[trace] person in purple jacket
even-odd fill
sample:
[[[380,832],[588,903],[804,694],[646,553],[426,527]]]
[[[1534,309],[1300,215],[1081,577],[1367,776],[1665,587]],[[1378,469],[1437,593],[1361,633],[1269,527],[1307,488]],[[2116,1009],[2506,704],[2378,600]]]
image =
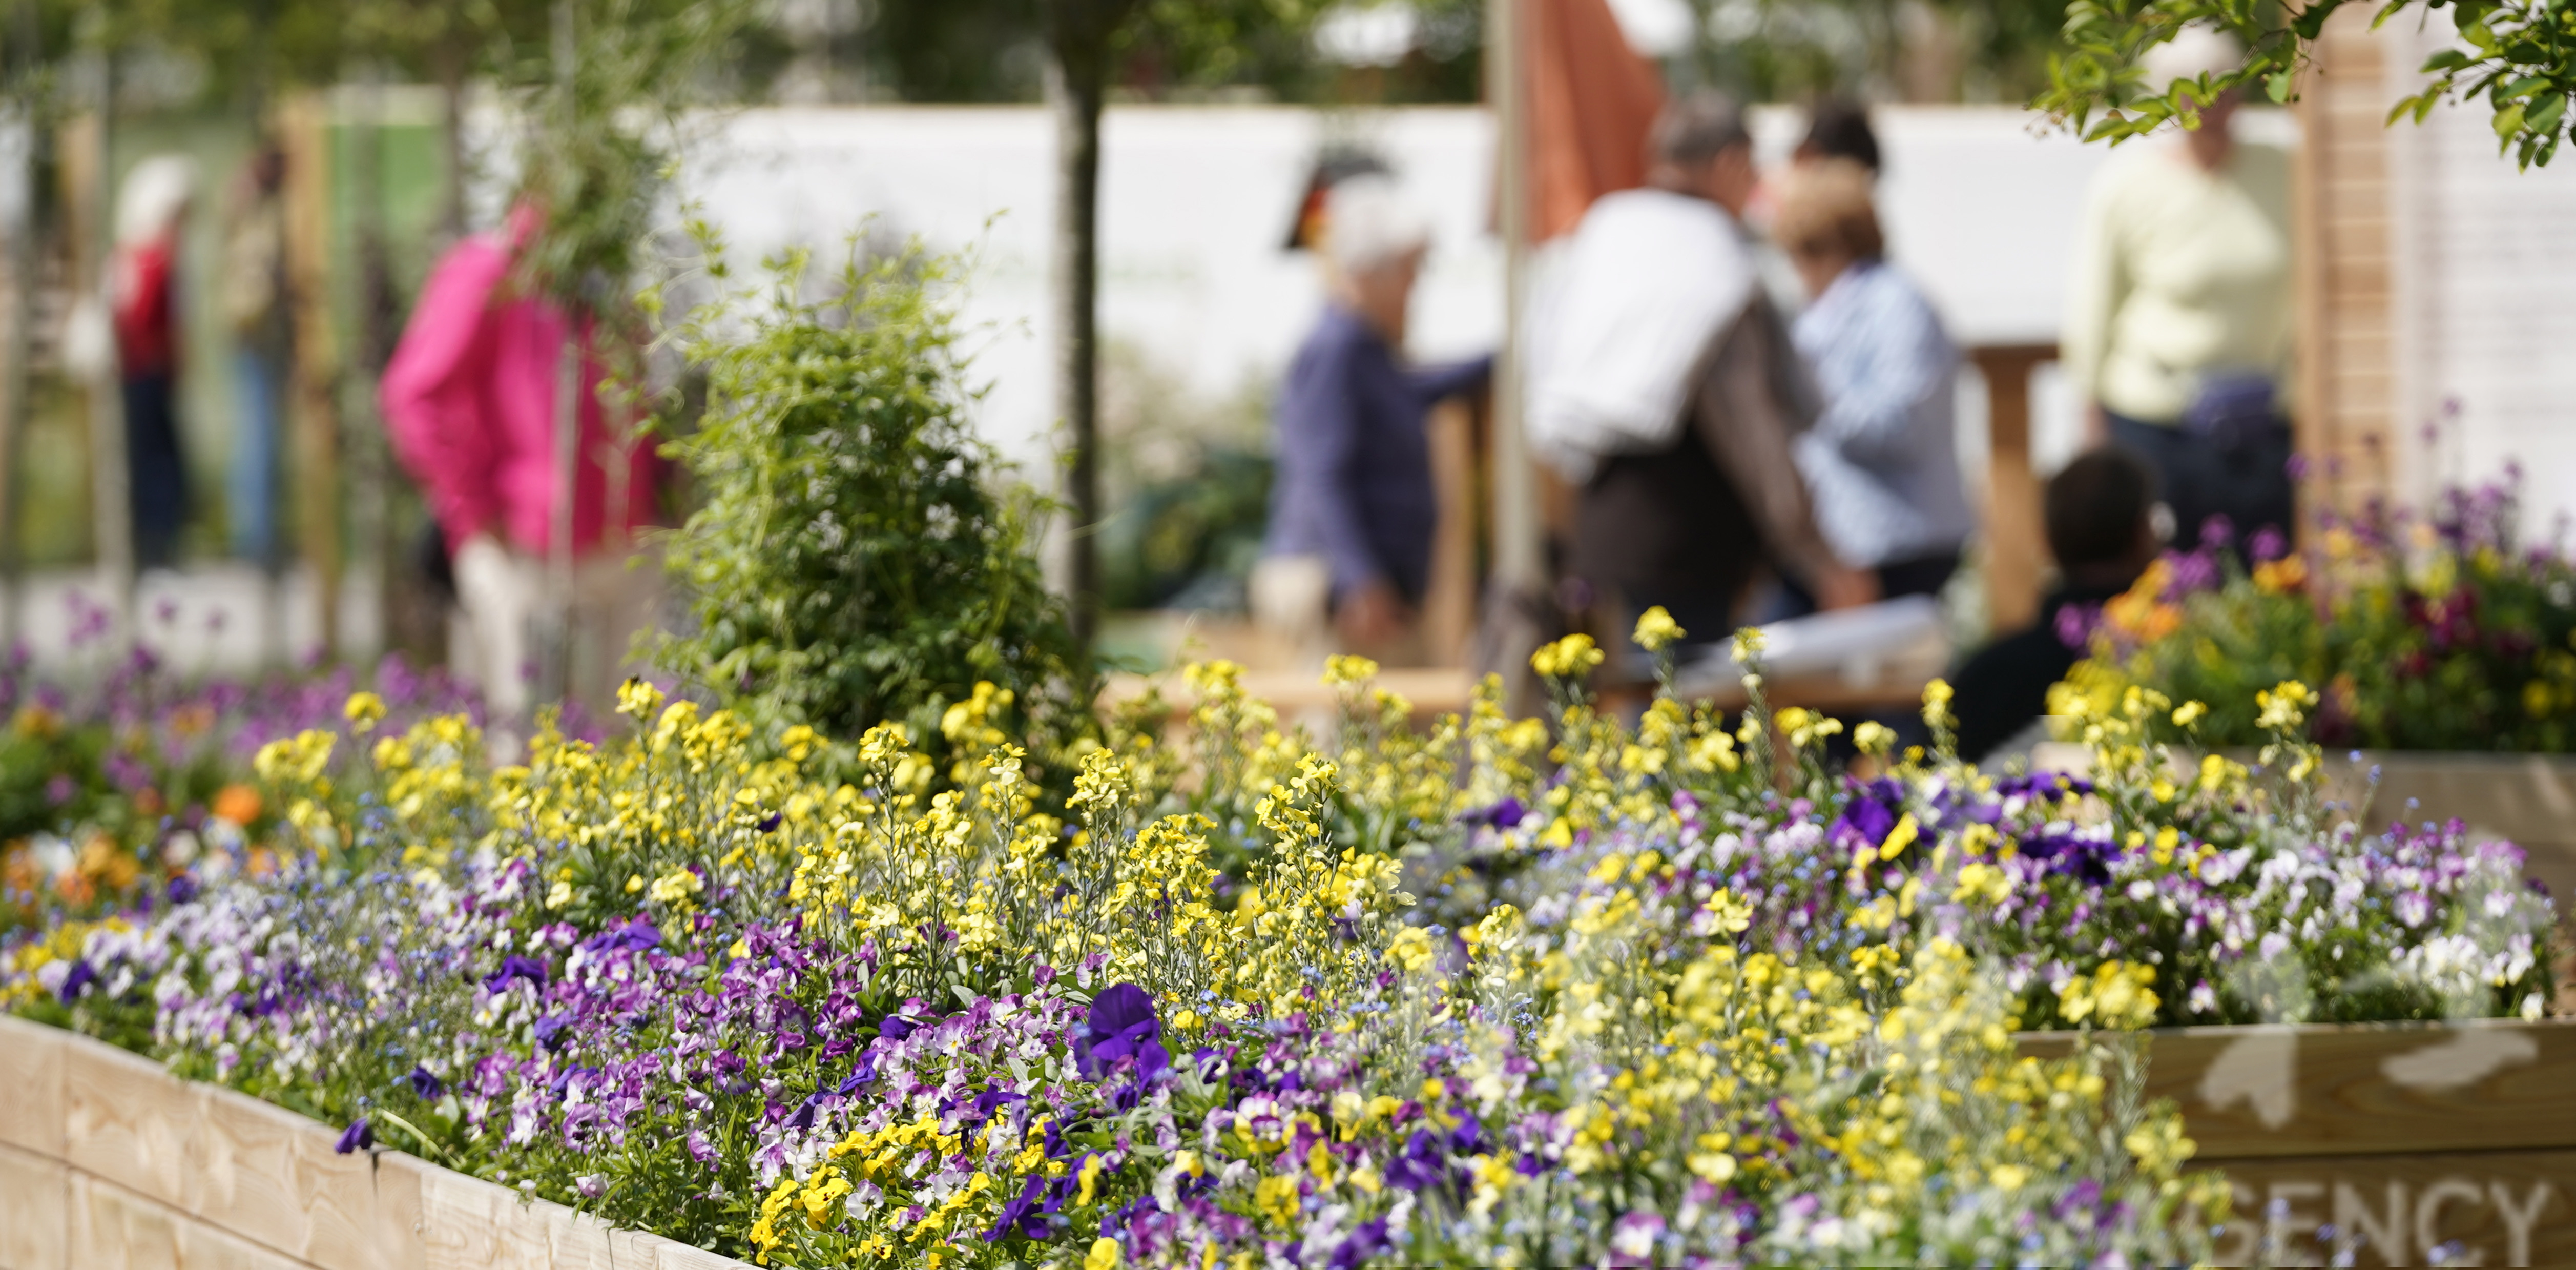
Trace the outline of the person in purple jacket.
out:
[[[1428,226],[1383,175],[1345,178],[1328,195],[1322,241],[1328,284],[1326,309],[1289,367],[1275,404],[1275,470],[1266,554],[1272,563],[1306,561],[1321,564],[1333,626],[1345,648],[1372,652],[1400,648],[1412,631],[1430,571],[1438,509],[1425,422],[1435,402],[1480,389],[1491,373],[1491,356],[1445,366],[1413,368],[1402,358],[1408,304],[1428,243]]]

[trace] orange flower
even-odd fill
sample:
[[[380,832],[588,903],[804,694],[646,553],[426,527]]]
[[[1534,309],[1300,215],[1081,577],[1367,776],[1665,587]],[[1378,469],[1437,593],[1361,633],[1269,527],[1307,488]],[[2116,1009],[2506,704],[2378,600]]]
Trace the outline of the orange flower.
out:
[[[133,883],[139,874],[140,868],[133,855],[104,834],[91,836],[83,845],[77,864],[77,872],[110,892],[121,892]]]
[[[171,714],[169,725],[174,735],[183,739],[202,735],[213,727],[216,718],[213,706],[197,701],[181,708]]]
[[[9,843],[5,849],[0,849],[0,885],[12,891],[31,892],[37,890],[43,879],[36,863],[33,851],[24,840]]]
[[[247,827],[260,817],[263,804],[258,790],[246,785],[234,784],[225,787],[215,796],[212,809],[214,815],[240,827]]]
[[[2276,595],[2294,592],[2301,588],[2307,579],[2307,570],[2304,558],[2294,555],[2255,566],[2252,579],[2258,590],[2265,594]]]

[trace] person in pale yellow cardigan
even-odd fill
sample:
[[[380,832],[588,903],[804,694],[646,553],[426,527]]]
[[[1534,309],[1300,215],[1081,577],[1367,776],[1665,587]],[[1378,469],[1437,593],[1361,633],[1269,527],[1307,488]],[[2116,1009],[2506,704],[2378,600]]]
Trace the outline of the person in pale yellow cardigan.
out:
[[[2232,93],[2203,109],[2200,128],[2136,147],[2110,162],[2095,181],[2082,227],[2061,343],[2066,370],[2094,406],[2095,438],[2116,441],[2146,457],[2157,470],[2179,544],[2187,546],[2220,529],[2205,522],[2218,515],[2239,539],[2266,525],[2287,533],[2296,527],[2288,395],[2293,347],[2289,156],[2281,148],[2239,141],[2230,130],[2236,106]],[[2240,65],[2243,50],[2224,34],[2196,27],[2151,52],[2145,71],[2150,89]]]

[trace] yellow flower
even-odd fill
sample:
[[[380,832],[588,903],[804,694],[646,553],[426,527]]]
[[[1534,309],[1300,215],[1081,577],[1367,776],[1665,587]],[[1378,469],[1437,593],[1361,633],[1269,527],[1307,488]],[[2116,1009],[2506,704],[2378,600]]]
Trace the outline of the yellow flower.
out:
[[[1664,607],[1658,605],[1648,609],[1638,618],[1633,636],[1636,643],[1650,652],[1658,652],[1682,639],[1688,633],[1670,615]]]
[[[617,712],[640,722],[659,713],[665,698],[658,688],[640,677],[629,678],[619,689],[617,696]]]
[[[649,895],[654,902],[668,905],[678,903],[703,890],[703,881],[695,871],[681,867],[651,883]]]
[[[1605,660],[1606,656],[1587,634],[1575,633],[1541,648],[1530,658],[1533,669],[1542,676],[1557,679],[1581,678]]]
[[[1095,1238],[1083,1261],[1084,1270],[1114,1270],[1121,1262],[1121,1249],[1117,1240],[1109,1237]]]
[[[2070,1022],[2082,1023],[2089,1017],[2108,1030],[2132,1030],[2152,1026],[2160,1001],[2151,988],[2156,972],[2149,966],[2115,961],[2102,964],[2092,976],[2076,975],[2058,988],[2061,1011]]]
[[[1353,655],[1335,655],[1328,658],[1322,682],[1330,686],[1341,686],[1361,684],[1373,679],[1380,669],[1378,663],[1365,657]]]
[[[370,732],[386,713],[386,706],[381,697],[374,693],[362,691],[351,695],[344,705],[344,716],[351,725],[352,734],[362,736]]]
[[[1747,627],[1740,630],[1733,639],[1731,646],[1732,657],[1740,665],[1750,668],[1767,645],[1767,638],[1759,628]]]
[[[2303,708],[2317,701],[2314,692],[2297,680],[2285,680],[2269,691],[2260,691],[2255,695],[2259,710],[2258,725],[2267,731],[2286,732],[2297,729],[2304,720]]]

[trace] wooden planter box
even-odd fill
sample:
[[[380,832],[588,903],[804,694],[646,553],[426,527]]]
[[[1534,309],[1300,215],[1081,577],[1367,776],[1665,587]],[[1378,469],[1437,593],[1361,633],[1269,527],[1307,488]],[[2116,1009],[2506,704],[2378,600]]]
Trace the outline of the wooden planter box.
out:
[[[481,1270],[739,1270],[741,1263],[651,1235],[620,1231],[573,1211],[389,1151],[334,1154],[335,1130],[230,1090],[177,1079],[157,1064],[85,1037],[0,1015],[0,1270],[79,1270],[153,1267],[174,1270]]]
[[[2193,1164],[2222,1170],[2234,1189],[2235,1218],[2219,1235],[2220,1265],[2248,1265],[2267,1232],[2287,1250],[2281,1265],[2328,1265],[2336,1233],[2364,1238],[2353,1265],[2422,1266],[2435,1245],[2455,1244],[2454,1265],[2576,1266],[2576,1021],[2477,1020],[2456,1024],[2213,1027],[2148,1032],[2147,1095],[2176,1100],[2197,1150]],[[2063,1054],[2066,1034],[2035,1034],[2022,1039],[2025,1053]]]
[[[2361,766],[2380,765],[2382,781],[2368,803],[2366,823],[2460,819],[2481,839],[2500,838],[2521,846],[2528,854],[2527,875],[2547,884],[2563,915],[2576,898],[2576,757],[2553,755],[2508,755],[2424,752],[2365,753]]]

